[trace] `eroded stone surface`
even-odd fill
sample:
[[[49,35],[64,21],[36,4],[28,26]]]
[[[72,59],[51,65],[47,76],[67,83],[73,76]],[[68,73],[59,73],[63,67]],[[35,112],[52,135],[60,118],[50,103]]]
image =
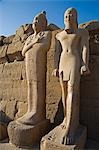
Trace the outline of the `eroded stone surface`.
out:
[[[60,144],[60,140],[56,142],[55,140],[54,142],[54,138],[52,141],[51,137],[52,138],[51,136],[53,136],[53,133],[50,133],[54,131],[52,131],[50,132],[42,138],[40,147],[41,149],[42,150],[73,150],[80,149],[84,148],[86,139],[86,131],[87,131],[85,127],[81,126],[80,125],[76,132],[75,136],[75,140],[74,143],[73,143],[69,145],[65,145],[61,143]],[[60,136],[61,138],[61,134],[65,132],[64,131],[60,132],[59,138]],[[56,127],[56,129],[58,134],[59,130],[57,130],[59,127]]]
[[[8,134],[10,139],[10,143],[11,143],[19,147],[33,147],[35,144],[36,143],[40,141],[42,136],[44,136],[47,132],[48,134],[50,122],[49,120],[44,120],[40,122],[33,126],[34,125],[27,125],[19,123],[15,121],[14,121],[10,123],[9,122],[8,129]]]
[[[98,61],[99,47],[95,41],[95,44],[93,38],[95,34],[96,35],[99,35],[99,27],[97,24],[97,28],[94,28],[94,24],[93,27],[89,30],[89,34],[92,39],[92,40],[89,41],[91,46],[90,47],[90,68],[91,74],[86,77],[83,77],[81,83],[81,101],[80,114],[81,116],[80,121],[84,124],[88,126],[88,136],[95,139],[99,140],[99,132],[98,134],[99,128],[98,130],[99,118],[98,114],[99,108],[99,95],[98,86],[99,68]],[[24,60],[20,62],[16,61],[12,63],[5,63],[9,60],[5,58],[7,57],[1,57],[0,60],[4,64],[0,64],[0,100],[2,104],[0,107],[3,106],[2,108],[5,113],[6,107],[6,102],[10,102],[9,100],[20,102],[24,103],[25,101],[27,104],[27,89],[26,76],[25,69]],[[47,118],[48,118],[53,122],[55,118],[56,118],[56,124],[58,123],[60,119],[58,118],[62,117],[59,115],[62,114],[61,109],[59,109],[60,111],[57,117],[56,117],[56,113],[58,109],[58,105],[61,98],[61,92],[59,81],[53,77],[51,75],[54,68],[54,49],[55,51],[54,45],[55,47],[53,38],[57,32],[58,31],[53,31],[52,34],[53,34],[52,39],[51,49],[49,51],[47,57],[48,58],[47,65],[47,97],[46,101],[47,107],[46,105],[47,114]],[[30,34],[34,31],[31,31],[31,25],[28,25],[29,27],[21,37],[26,34]],[[19,109],[16,111],[16,114],[19,112],[21,107],[16,107]],[[4,68],[5,64],[9,66],[8,69],[5,66]],[[11,109],[8,108],[9,114],[10,114]],[[22,68],[21,77],[20,75],[20,71]],[[20,88],[21,90],[23,92],[20,92]],[[19,116],[23,115],[23,111],[21,115]],[[20,69],[15,69],[15,68],[19,68]],[[85,92],[84,88],[85,89],[87,90]],[[16,51],[17,53],[17,49],[16,47]],[[15,52],[16,58],[17,56]],[[10,71],[8,74],[8,70]],[[15,115],[16,119],[17,117],[16,118],[17,115]],[[87,27],[87,22],[86,25]],[[0,49],[2,48],[1,46]],[[15,59],[10,59],[13,60]]]
[[[62,31],[56,34],[55,39],[56,37],[55,46],[55,68],[53,72],[53,76],[59,77],[62,94],[62,99],[63,107],[64,117],[61,124],[57,126],[51,131],[46,135],[50,141],[60,144],[69,145],[73,144],[75,140],[75,135],[77,130],[79,126],[79,105],[80,97],[79,99],[80,79],[81,75],[85,75],[89,73],[89,47],[89,43],[88,39],[89,37],[88,32],[87,30],[78,28],[77,19],[77,13],[76,9],[72,8],[69,9],[65,11],[64,17],[65,29]],[[86,137],[79,142],[84,141],[85,144]],[[83,146],[79,148],[84,148],[84,144]],[[44,143],[45,144],[46,142],[46,137]],[[79,53],[78,51],[79,48]]]

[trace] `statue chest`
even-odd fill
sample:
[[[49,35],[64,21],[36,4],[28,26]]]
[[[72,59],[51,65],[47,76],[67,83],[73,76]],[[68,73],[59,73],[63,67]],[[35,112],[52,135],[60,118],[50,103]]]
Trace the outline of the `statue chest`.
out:
[[[59,40],[63,48],[64,51],[65,48],[69,48],[69,49],[73,48],[77,48],[78,50],[78,48],[80,45],[79,46],[81,38],[80,35],[76,34],[63,34],[61,35]]]

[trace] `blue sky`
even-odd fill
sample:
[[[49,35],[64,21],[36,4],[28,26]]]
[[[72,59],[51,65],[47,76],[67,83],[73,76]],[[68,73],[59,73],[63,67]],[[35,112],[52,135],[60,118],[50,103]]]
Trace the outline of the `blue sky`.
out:
[[[35,15],[43,10],[45,10],[47,13],[48,24],[53,23],[62,28],[64,28],[63,16],[66,9],[70,7],[73,7],[77,9],[78,13],[78,20],[79,24],[93,20],[99,20],[99,0],[0,0],[0,35],[3,35],[8,36],[14,34],[15,34],[16,29],[18,29],[22,24],[31,23]]]

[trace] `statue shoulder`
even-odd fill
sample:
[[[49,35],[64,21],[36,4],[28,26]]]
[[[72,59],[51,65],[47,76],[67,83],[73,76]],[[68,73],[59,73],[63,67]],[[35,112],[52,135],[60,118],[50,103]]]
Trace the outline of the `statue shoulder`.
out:
[[[63,30],[59,32],[58,32],[55,37],[58,41],[60,38],[63,34],[64,30]]]

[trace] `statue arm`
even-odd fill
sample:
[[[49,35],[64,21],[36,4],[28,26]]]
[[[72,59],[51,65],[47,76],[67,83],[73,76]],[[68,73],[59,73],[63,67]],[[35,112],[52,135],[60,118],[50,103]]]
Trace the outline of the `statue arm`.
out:
[[[52,73],[53,76],[59,76],[59,70],[58,72],[59,68],[60,57],[62,50],[61,43],[59,41],[57,37],[57,36],[56,34],[55,43],[55,49],[54,62],[54,68],[55,68]]]
[[[29,39],[31,38],[28,37],[22,50],[22,56],[25,56],[25,54],[32,45],[32,43],[29,44]]]
[[[57,70],[59,67],[60,57],[62,50],[61,43],[60,42],[57,38],[57,37],[56,35],[55,42],[55,54],[54,58],[55,62],[54,61],[55,64],[54,65]]]
[[[85,30],[84,34],[83,32],[84,35],[82,41],[82,54],[83,66],[81,68],[81,74],[85,74],[83,73],[88,74],[90,73],[88,66],[89,64],[89,35],[87,30]]]
[[[89,35],[87,31],[83,39],[83,45],[82,58],[85,65],[88,66],[89,62]]]
[[[30,37],[28,37],[23,48],[22,52],[22,56],[25,56],[25,53],[32,47],[33,43],[34,42],[30,41]]]

